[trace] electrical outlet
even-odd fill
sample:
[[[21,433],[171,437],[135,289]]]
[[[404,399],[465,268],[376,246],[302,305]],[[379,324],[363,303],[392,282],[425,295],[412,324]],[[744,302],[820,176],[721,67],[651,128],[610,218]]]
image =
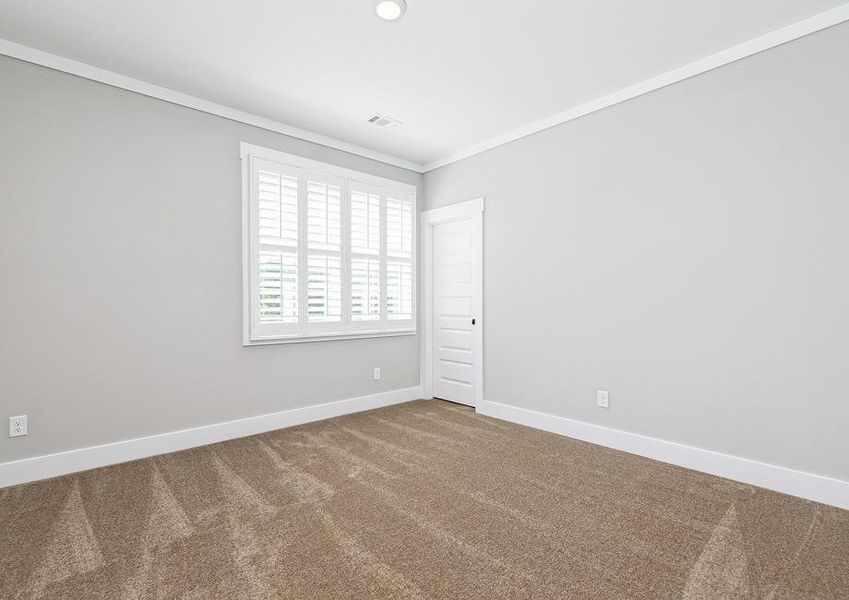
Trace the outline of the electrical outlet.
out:
[[[373,370],[373,378],[375,381],[380,380],[382,376],[380,367],[375,367]]]
[[[609,408],[609,391],[599,390],[597,393],[597,407]]]
[[[9,417],[9,437],[15,437],[26,436],[28,432],[27,419],[27,415],[20,415],[20,416]]]

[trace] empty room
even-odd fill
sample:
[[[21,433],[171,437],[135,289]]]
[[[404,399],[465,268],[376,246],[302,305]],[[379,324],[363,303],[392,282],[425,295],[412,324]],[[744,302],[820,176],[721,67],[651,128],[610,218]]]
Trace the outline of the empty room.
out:
[[[242,0],[0,0],[0,418],[8,431],[0,435],[0,598],[4,600],[302,599],[849,600],[849,4],[844,0]]]

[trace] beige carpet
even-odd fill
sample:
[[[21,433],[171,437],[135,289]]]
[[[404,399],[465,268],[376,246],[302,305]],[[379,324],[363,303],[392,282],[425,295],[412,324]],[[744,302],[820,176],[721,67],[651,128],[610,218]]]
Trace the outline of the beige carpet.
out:
[[[513,598],[768,599],[849,598],[849,512],[840,510],[483,417],[463,407],[437,401],[420,401],[0,491],[0,598],[253,598],[451,598],[472,599]]]

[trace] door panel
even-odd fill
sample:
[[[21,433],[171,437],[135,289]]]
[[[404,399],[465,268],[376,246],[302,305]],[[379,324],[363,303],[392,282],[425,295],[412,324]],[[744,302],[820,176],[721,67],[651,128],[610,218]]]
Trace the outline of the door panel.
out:
[[[469,352],[472,351],[472,336],[470,331],[457,330],[451,329],[443,329],[442,347],[446,349],[455,349]]]
[[[433,232],[434,318],[434,396],[464,404],[475,405],[475,386],[482,383],[475,381],[476,364],[481,358],[474,330],[479,324],[471,324],[480,317],[474,314],[475,307],[480,305],[479,291],[481,274],[477,272],[478,266],[477,256],[480,246],[480,234],[475,218],[434,225]]]

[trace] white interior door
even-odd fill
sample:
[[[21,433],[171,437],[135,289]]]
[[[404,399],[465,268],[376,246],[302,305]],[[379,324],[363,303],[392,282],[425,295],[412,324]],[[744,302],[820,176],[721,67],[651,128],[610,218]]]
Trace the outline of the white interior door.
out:
[[[481,269],[482,237],[481,216],[433,224],[432,241],[433,313],[433,393],[434,397],[474,406],[481,390],[482,356],[481,337],[482,276]]]

